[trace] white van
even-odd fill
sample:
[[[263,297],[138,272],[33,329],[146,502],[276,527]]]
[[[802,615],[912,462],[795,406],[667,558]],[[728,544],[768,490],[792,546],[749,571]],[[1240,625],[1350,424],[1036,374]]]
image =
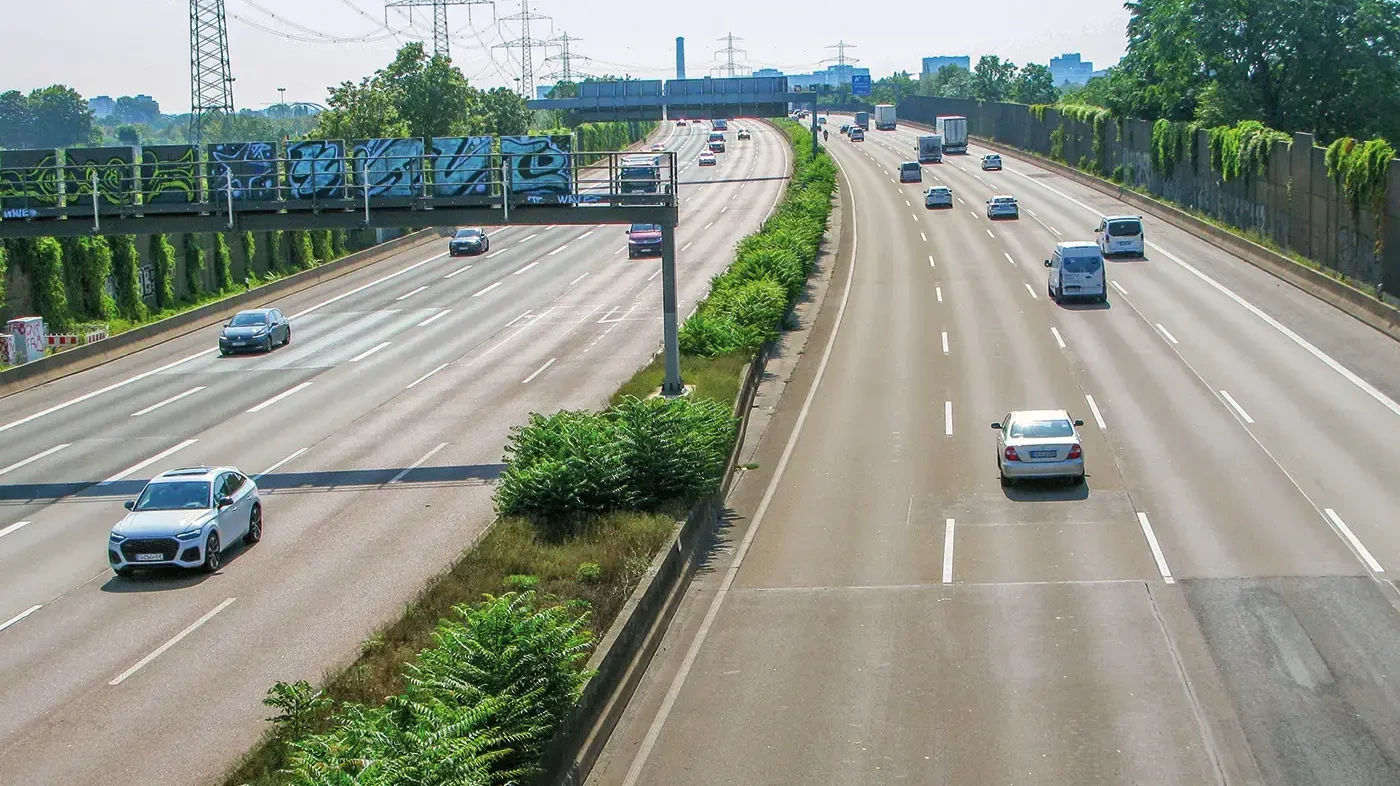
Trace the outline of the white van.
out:
[[[1145,256],[1145,239],[1141,216],[1110,216],[1103,219],[1096,230],[1099,248],[1104,256],[1111,256],[1115,254],[1128,254],[1140,257]]]
[[[1106,303],[1107,296],[1105,268],[1102,253],[1097,243],[1090,241],[1058,242],[1051,256],[1044,264],[1049,269],[1047,287],[1049,296],[1057,301],[1067,298],[1084,298]]]

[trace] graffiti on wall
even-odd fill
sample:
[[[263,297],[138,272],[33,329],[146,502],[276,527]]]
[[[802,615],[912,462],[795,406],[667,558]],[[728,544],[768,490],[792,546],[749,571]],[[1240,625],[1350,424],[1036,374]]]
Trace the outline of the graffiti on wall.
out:
[[[95,176],[98,196],[101,202],[110,205],[133,204],[135,191],[135,147],[111,147],[107,148],[69,148],[64,152],[66,166],[64,172],[66,201],[68,205],[90,206],[93,193]]]
[[[0,152],[0,207],[15,209],[59,206],[60,188],[57,149],[42,150],[17,150]]]
[[[546,198],[569,195],[573,193],[573,177],[571,163],[571,147],[572,137],[565,135],[552,136],[511,136],[501,137],[501,153],[510,163],[510,191],[514,194]]]
[[[144,204],[184,204],[200,201],[197,148],[192,145],[157,145],[141,147],[141,166],[142,196]]]
[[[357,187],[368,183],[370,197],[403,197],[420,195],[422,185],[422,161],[424,153],[424,143],[422,138],[376,139],[358,141],[354,144],[353,153]]]
[[[292,142],[287,147],[288,168],[287,175],[289,198],[296,200],[326,200],[347,198],[344,158],[345,145],[343,141],[335,140]]]
[[[146,300],[153,300],[155,292],[155,273],[154,266],[150,264],[138,266],[138,279],[142,298]],[[114,299],[117,297],[117,285],[116,274],[108,276],[105,282],[105,290],[108,296]]]
[[[277,199],[278,176],[276,158],[276,144],[267,142],[249,142],[245,143],[221,143],[208,145],[208,172],[211,184],[221,198],[230,187],[234,201],[269,201]]]
[[[432,139],[434,196],[441,197],[482,196],[491,194],[492,172],[491,154],[492,136],[477,137],[440,137]]]

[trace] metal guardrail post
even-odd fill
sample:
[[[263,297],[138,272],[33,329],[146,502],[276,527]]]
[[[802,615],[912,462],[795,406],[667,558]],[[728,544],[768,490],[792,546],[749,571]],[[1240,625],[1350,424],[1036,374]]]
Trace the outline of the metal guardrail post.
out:
[[[232,193],[233,189],[233,185],[231,168],[228,164],[224,166],[226,182],[226,195],[228,214],[228,227],[231,231],[234,226],[233,197]]]
[[[663,350],[665,361],[665,374],[661,392],[666,396],[681,395],[684,391],[679,362],[676,266],[675,226],[661,226],[662,240],[661,262],[663,297]]]
[[[510,196],[510,175],[509,156],[502,154],[501,165],[502,201],[503,221],[508,224],[509,220]]]

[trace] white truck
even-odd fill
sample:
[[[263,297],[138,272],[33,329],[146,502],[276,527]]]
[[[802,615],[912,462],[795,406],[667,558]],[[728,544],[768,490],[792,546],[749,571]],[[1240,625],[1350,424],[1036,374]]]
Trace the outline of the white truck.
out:
[[[935,123],[935,132],[943,138],[944,151],[950,154],[961,153],[966,153],[968,140],[968,125],[967,118],[963,116],[937,116]]]
[[[941,163],[943,155],[943,137],[936,134],[918,136],[917,151],[917,158],[919,163]]]
[[[879,104],[874,107],[875,125],[877,130],[895,130],[896,126],[896,109],[894,105],[890,104]]]
[[[863,130],[869,130],[869,113],[862,111],[854,112],[854,126],[861,128]]]

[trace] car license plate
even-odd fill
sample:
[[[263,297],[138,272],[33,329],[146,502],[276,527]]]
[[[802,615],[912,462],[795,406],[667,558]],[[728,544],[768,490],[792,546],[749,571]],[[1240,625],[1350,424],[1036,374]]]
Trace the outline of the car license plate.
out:
[[[164,560],[164,555],[159,553],[145,553],[141,554],[137,554],[135,558],[137,562],[156,562]]]
[[[1064,288],[1066,292],[1073,291],[1080,291],[1081,287],[1073,285],[1066,285]]]
[[[230,342],[232,346],[244,346],[246,342],[239,341]]]
[[[1029,452],[1032,458],[1052,458],[1056,455],[1056,451],[1052,450],[1034,450]]]

